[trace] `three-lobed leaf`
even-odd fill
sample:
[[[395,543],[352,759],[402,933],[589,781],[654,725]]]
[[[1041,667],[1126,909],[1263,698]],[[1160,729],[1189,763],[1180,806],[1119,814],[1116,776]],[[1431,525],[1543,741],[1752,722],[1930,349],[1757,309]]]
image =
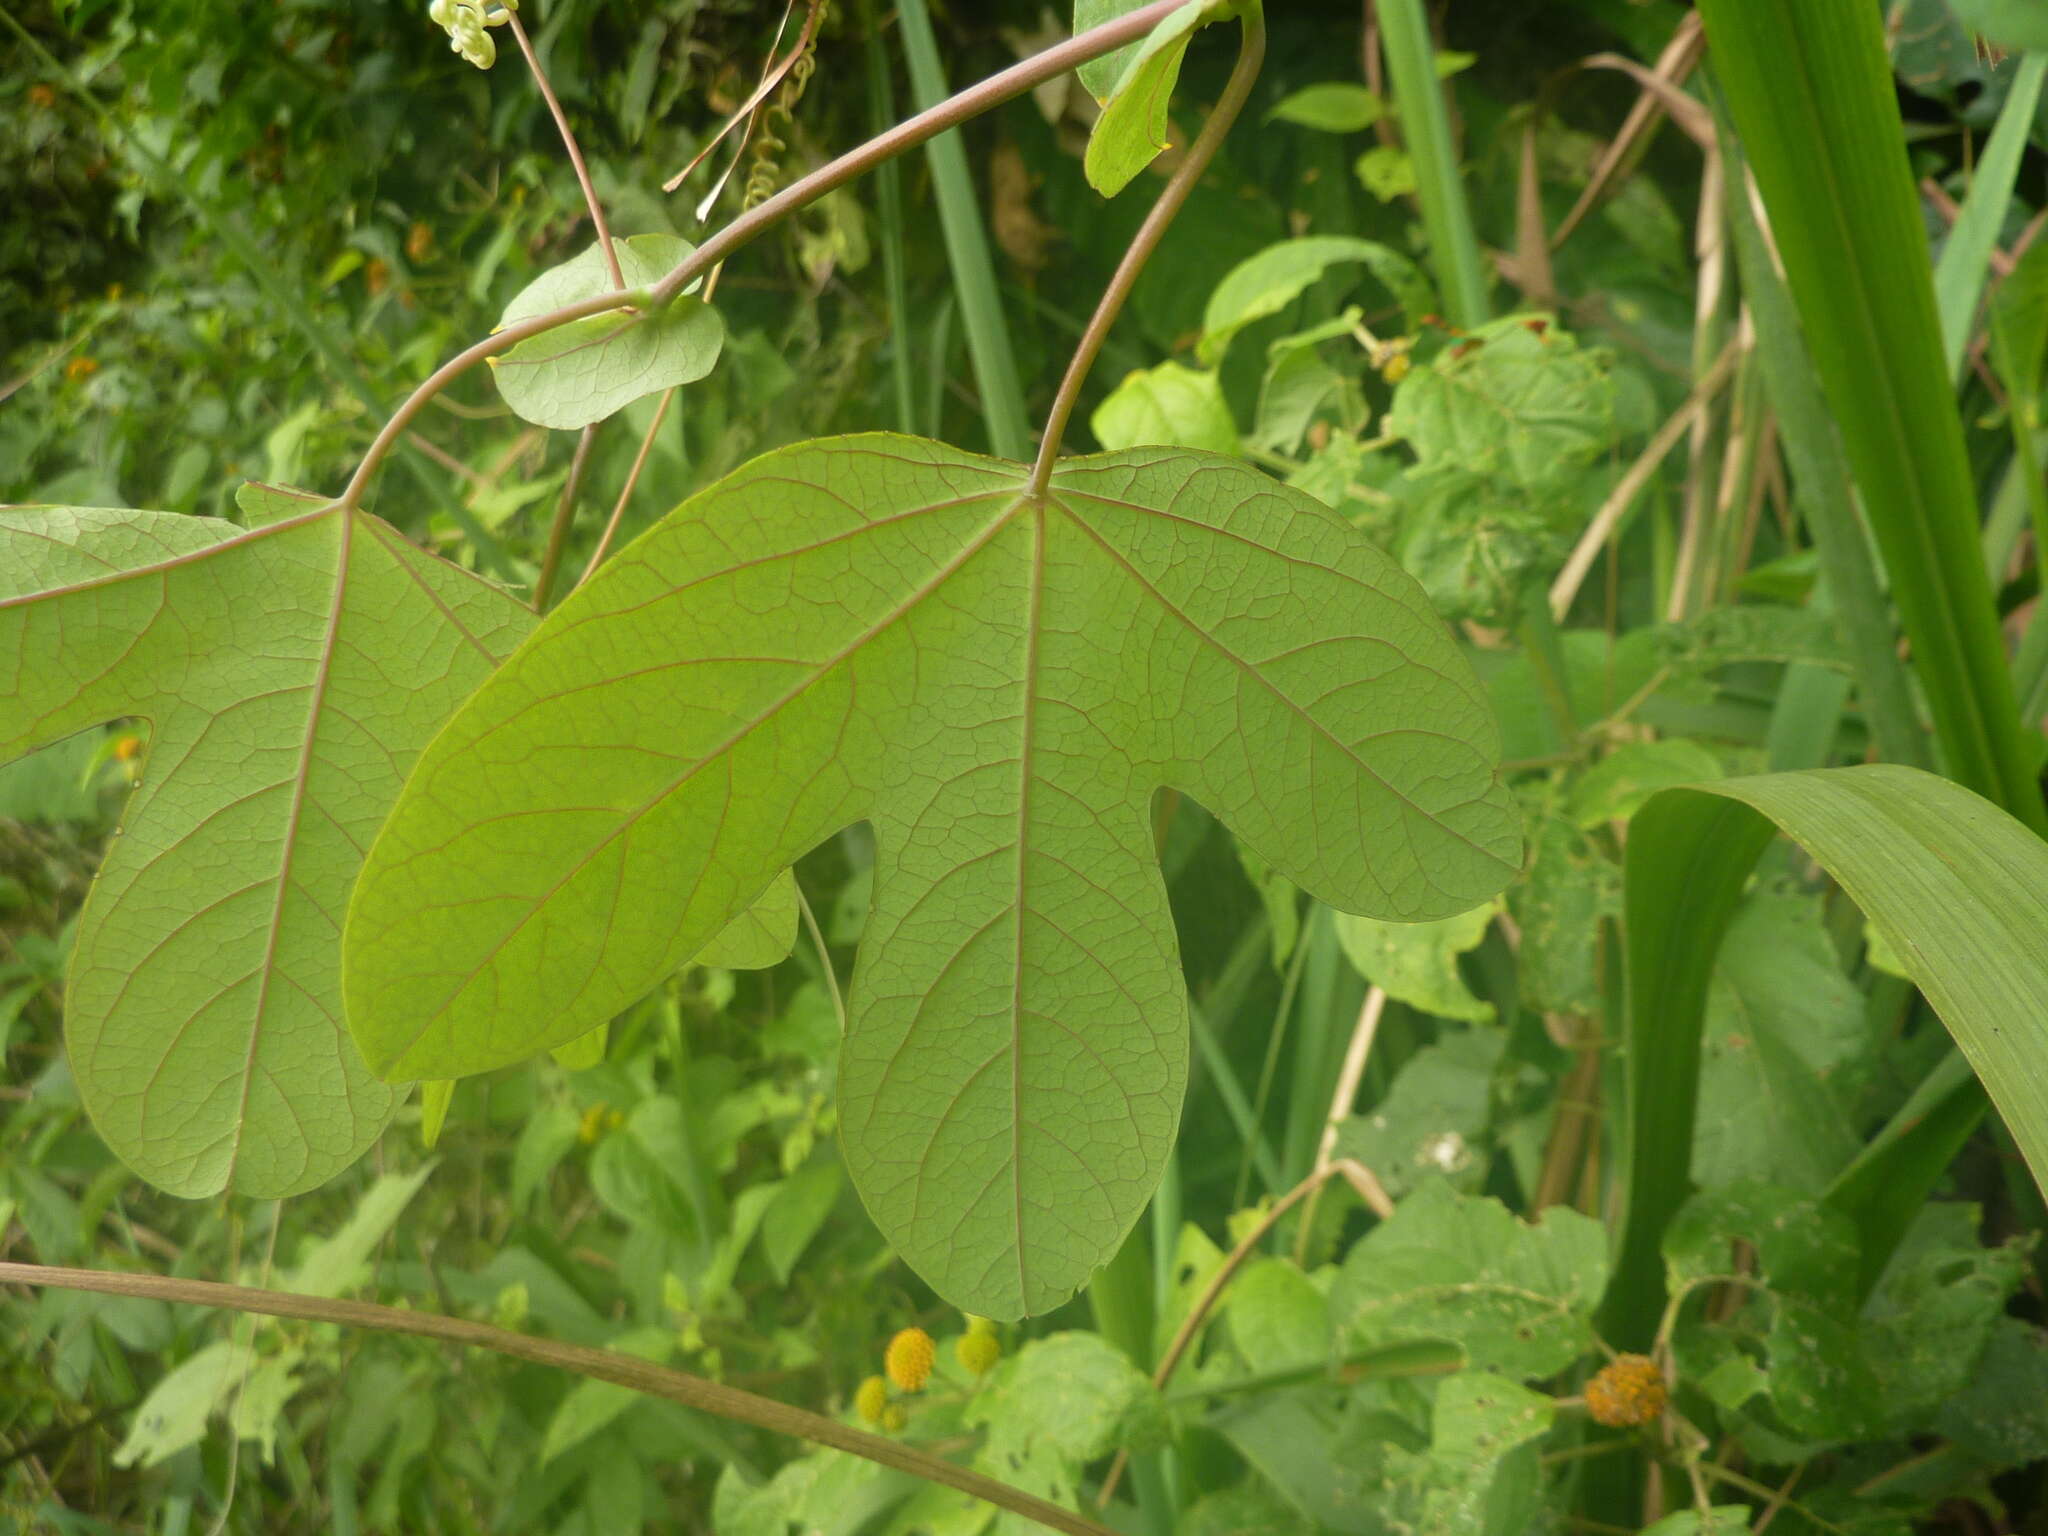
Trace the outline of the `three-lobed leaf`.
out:
[[[383,1128],[402,1094],[368,1072],[341,1025],[338,940],[344,907],[361,858],[417,753],[441,722],[527,631],[532,615],[506,593],[415,548],[377,518],[266,491],[251,498],[256,528],[155,511],[47,508],[0,512],[0,760],[118,717],[143,717],[151,737],[140,780],[80,917],[66,992],[68,1053],[85,1105],[108,1142],[135,1171],[176,1194],[281,1196],[311,1188],[352,1163]]]
[[[1518,864],[1518,820],[1494,776],[1494,725],[1469,668],[1410,578],[1328,510],[1231,459],[1155,448],[1063,462],[1037,497],[1023,468],[906,437],[875,435],[802,444],[767,455],[691,499],[566,600],[426,753],[366,864],[344,939],[350,1026],[376,1070],[397,1077],[481,1072],[574,1037],[632,1001],[754,898],[791,861],[856,820],[874,826],[875,882],[839,1065],[847,1163],[868,1206],[899,1251],[951,1300],[983,1315],[1014,1316],[1061,1302],[1112,1254],[1156,1185],[1186,1087],[1187,1004],[1148,815],[1153,794],[1170,785],[1219,813],[1271,865],[1334,906],[1420,920],[1460,912],[1495,893]]]
[[[705,300],[684,294],[659,311],[622,310],[588,317],[531,337],[490,360],[500,392],[516,414],[537,425],[576,430],[611,415],[637,399],[705,376],[714,367],[723,345],[723,321]],[[597,245],[537,277],[508,305],[499,322],[499,330],[612,289],[610,272]],[[642,288],[660,281],[694,249],[689,243],[672,235],[646,234],[611,242],[627,288]]]

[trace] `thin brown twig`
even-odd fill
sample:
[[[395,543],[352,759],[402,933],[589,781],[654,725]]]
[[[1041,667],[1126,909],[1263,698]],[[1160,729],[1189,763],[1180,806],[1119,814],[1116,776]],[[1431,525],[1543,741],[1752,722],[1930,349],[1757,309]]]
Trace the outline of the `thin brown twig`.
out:
[[[667,306],[706,270],[818,198],[932,138],[1090,60],[1140,38],[1179,7],[1183,0],[1151,0],[1146,4],[1043,51],[946,99],[804,176],[714,234],[659,281],[646,289],[599,295],[559,307],[481,339],[437,369],[407,397],[373,441],[337,502],[357,508],[377,468],[425,404],[478,362],[562,325],[620,308],[635,307],[647,312]]]
[[[508,25],[518,44],[540,91],[553,117],[582,190],[594,227],[598,245],[603,255],[614,289],[624,290],[626,286],[605,218],[584,158],[561,105],[515,10],[507,8]]]
[[[664,393],[647,428],[626,479],[596,546],[579,580],[579,584],[588,580],[605,558],[653,445],[659,428],[679,386],[670,386]]]
[[[539,571],[531,595],[531,605],[536,613],[545,613],[559,573],[569,531],[573,523],[575,506],[599,423],[594,422],[583,427],[562,489]]]
[[[1342,1063],[1313,1166],[1318,1173],[1333,1163],[1341,1124],[1350,1115],[1387,1001],[1385,989],[1375,985],[1368,987]],[[1297,1226],[1295,1257],[1297,1264],[1305,1262],[1315,1211],[1323,1186],[1319,1183],[1310,1197]]]
[[[705,1412],[840,1450],[980,1498],[1072,1536],[1110,1536],[1103,1526],[1035,1496],[900,1442],[853,1428],[834,1419],[631,1356],[518,1333],[476,1321],[410,1309],[190,1279],[0,1261],[0,1282],[152,1299],[422,1337],[450,1344],[488,1349],[507,1356],[609,1382]]]

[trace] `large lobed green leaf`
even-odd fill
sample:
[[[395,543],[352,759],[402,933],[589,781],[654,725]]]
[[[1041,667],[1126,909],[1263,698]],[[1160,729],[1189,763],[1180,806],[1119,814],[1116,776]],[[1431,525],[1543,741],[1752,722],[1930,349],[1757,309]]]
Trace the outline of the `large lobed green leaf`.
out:
[[[151,729],[142,776],[80,918],[65,999],[70,1060],[85,1104],[105,1138],[133,1169],[174,1193],[281,1196],[311,1188],[353,1162],[381,1130],[401,1095],[368,1072],[341,1025],[337,935],[360,859],[420,747],[460,701],[526,633],[532,615],[506,593],[413,547],[376,518],[266,493],[244,503],[271,522],[254,528],[155,511],[43,508],[0,512],[0,760],[118,717],[141,716]]]
[[[1269,863],[1333,906],[1422,920],[1465,910],[1496,892],[1518,865],[1518,818],[1494,778],[1495,727],[1468,666],[1410,578],[1325,508],[1232,459],[1149,448],[1063,462],[1043,500],[1029,495],[1024,469],[916,439],[877,434],[802,444],[765,456],[687,502],[570,597],[430,748],[371,854],[349,915],[345,967],[351,1028],[376,1070],[396,1077],[476,1073],[572,1038],[640,995],[813,845],[864,818],[877,834],[876,879],[839,1068],[846,1157],[869,1209],[906,1258],[958,1305],[1008,1317],[1064,1301],[1115,1249],[1158,1181],[1185,1090],[1188,1011],[1148,815],[1152,795],[1170,785],[1218,812]]]
[[[1749,874],[1776,827],[1803,847],[1861,908],[1943,1020],[2003,1117],[2037,1182],[2048,1188],[2048,844],[1993,805],[1950,781],[1893,764],[1730,779],[1661,793],[1634,818],[1627,849],[1629,1015],[1627,1192],[1615,1279],[1604,1305],[1612,1341],[1631,1347],[1648,1342],[1661,1304],[1657,1244],[1688,1191],[1700,1070],[1701,1026],[1713,962]],[[1874,1245],[1898,1234],[1863,1226],[1864,1260],[1882,1266]]]

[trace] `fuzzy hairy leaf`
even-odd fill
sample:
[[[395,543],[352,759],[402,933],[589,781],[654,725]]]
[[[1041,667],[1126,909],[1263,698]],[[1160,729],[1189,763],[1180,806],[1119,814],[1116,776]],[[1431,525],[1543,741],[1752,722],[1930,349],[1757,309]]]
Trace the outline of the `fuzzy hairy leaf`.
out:
[[[312,1188],[353,1162],[382,1129],[402,1094],[369,1073],[341,1026],[338,936],[347,894],[361,859],[415,755],[450,712],[527,631],[532,615],[506,593],[413,547],[383,522],[311,501],[255,528],[155,511],[43,508],[0,512],[0,760],[118,717],[146,718],[151,736],[141,778],[79,921],[66,995],[69,1056],[84,1102],[104,1137],[136,1172],[176,1194],[278,1197]]]
[[[1411,580],[1328,510],[1231,459],[1151,448],[1065,461],[1039,500],[1022,467],[881,433],[801,444],[765,456],[685,503],[568,599],[435,741],[382,833],[357,890],[345,943],[350,1025],[375,1069],[392,1076],[453,1076],[486,1070],[572,1038],[641,995],[807,850],[859,819],[877,836],[874,887],[839,1065],[844,1150],[862,1196],[892,1242],[953,1303],[1006,1318],[1058,1304],[1112,1253],[1154,1189],[1175,1129],[1186,1077],[1188,1009],[1148,815],[1153,794],[1172,785],[1219,814],[1268,863],[1333,906],[1419,921],[1464,910],[1497,891],[1518,865],[1518,819],[1494,777],[1494,727],[1471,671]]]

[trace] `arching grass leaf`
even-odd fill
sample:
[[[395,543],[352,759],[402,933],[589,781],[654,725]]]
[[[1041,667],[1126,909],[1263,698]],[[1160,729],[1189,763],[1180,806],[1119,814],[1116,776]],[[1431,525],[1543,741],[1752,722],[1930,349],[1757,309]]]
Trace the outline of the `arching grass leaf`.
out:
[[[592,316],[527,339],[490,361],[500,392],[516,414],[538,426],[576,430],[615,413],[635,400],[706,376],[718,360],[724,337],[721,316],[701,299],[685,294],[657,313],[622,311]],[[573,302],[607,292],[614,286],[598,246],[535,278],[503,312],[500,329]],[[612,241],[626,286],[636,289],[660,281],[692,251],[691,243],[667,234],[648,234]]]
[[[139,783],[79,921],[65,998],[70,1059],[86,1106],[106,1140],[136,1172],[176,1194],[281,1196],[311,1188],[352,1163],[382,1129],[402,1094],[370,1075],[341,1026],[337,945],[343,908],[362,856],[413,758],[439,724],[529,628],[532,615],[508,594],[413,547],[378,519],[305,500],[293,516],[266,491],[257,528],[155,511],[43,508],[0,512],[0,760],[116,717],[148,720],[149,746]]]
[[[1738,778],[1661,792],[1633,819],[1626,853],[1630,1037],[1626,1198],[1615,1280],[1602,1307],[1611,1343],[1638,1348],[1654,1333],[1663,1295],[1656,1246],[1688,1192],[1700,1069],[1701,1028],[1713,963],[1747,878],[1775,828],[1796,842],[1837,880],[1891,947],[1950,1031],[2008,1126],[2037,1183],[2048,1184],[2048,842],[1962,786],[1909,767],[1875,765]],[[1862,1228],[1866,1266],[1883,1266],[1876,1244],[1896,1242],[1899,1232],[1850,1209]]]
[[[908,437],[873,435],[800,444],[765,456],[691,499],[572,594],[431,746],[377,842],[355,896],[344,946],[350,1025],[372,1066],[393,1077],[478,1073],[570,1039],[634,1000],[757,897],[794,858],[859,819],[876,831],[874,887],[839,1068],[848,1168],[890,1241],[956,1305],[1006,1318],[1060,1303],[1112,1254],[1157,1184],[1185,1090],[1188,1010],[1148,812],[1154,793],[1172,785],[1219,814],[1264,860],[1326,902],[1386,918],[1427,919],[1464,911],[1501,888],[1518,864],[1518,819],[1494,776],[1494,726],[1470,669],[1410,578],[1321,505],[1232,459],[1152,448],[1065,461],[1041,501],[1021,468]]]

